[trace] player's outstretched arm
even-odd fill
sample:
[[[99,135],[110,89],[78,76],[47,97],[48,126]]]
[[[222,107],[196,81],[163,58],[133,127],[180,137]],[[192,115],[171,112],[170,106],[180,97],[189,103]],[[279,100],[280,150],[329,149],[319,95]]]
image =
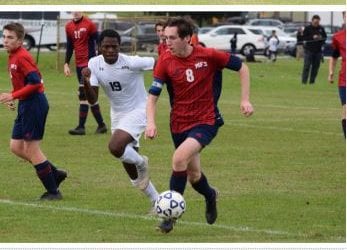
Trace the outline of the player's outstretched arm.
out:
[[[248,117],[252,115],[254,110],[253,111],[253,107],[249,100],[250,90],[250,79],[248,66],[246,64],[242,63],[241,69],[239,71],[240,80],[241,84],[241,98],[240,109],[241,113]]]
[[[84,86],[86,96],[88,101],[91,105],[95,104],[98,100],[98,87],[92,87],[90,83],[90,79],[91,73],[90,69],[87,67],[85,68],[83,68],[81,74],[82,72],[82,79]]]
[[[145,132],[145,138],[154,139],[157,135],[157,130],[155,122],[156,108],[156,104],[159,97],[151,94],[148,95],[146,110],[147,122],[147,124]]]

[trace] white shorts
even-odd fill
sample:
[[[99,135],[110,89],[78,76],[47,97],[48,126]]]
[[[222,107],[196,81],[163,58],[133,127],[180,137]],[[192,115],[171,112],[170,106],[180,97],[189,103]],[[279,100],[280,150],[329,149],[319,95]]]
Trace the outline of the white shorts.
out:
[[[130,134],[133,138],[134,139],[133,143],[132,143],[134,147],[139,147],[139,144],[140,138],[146,127],[146,113],[145,109],[135,109],[131,111],[127,112],[117,113],[112,111],[112,108],[111,110],[111,129],[112,133],[117,129],[119,129],[125,131]]]

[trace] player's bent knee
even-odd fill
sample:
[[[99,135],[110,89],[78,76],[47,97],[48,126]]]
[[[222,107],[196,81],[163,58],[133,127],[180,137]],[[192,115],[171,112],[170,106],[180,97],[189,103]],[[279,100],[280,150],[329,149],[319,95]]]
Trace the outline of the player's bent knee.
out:
[[[174,170],[178,169],[182,169],[182,171],[187,169],[188,161],[188,159],[187,159],[183,156],[179,154],[175,153],[174,153],[172,161],[173,162]]]
[[[26,157],[25,151],[24,153],[23,150],[13,145],[10,145],[10,151],[14,154],[18,156],[25,157]]]
[[[125,146],[120,145],[111,141],[108,146],[110,153],[116,157],[119,158],[123,155],[125,150]]]

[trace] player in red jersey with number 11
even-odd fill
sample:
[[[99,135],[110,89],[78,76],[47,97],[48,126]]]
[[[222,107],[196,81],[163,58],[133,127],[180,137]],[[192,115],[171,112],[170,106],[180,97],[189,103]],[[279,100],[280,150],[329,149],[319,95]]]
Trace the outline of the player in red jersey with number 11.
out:
[[[69,134],[74,135],[85,135],[85,125],[87,118],[89,108],[89,104],[93,115],[98,125],[98,126],[95,132],[97,134],[107,133],[107,129],[102,116],[98,102],[94,103],[88,103],[85,93],[82,81],[82,73],[83,68],[87,67],[89,59],[96,55],[96,48],[95,48],[98,35],[96,25],[89,19],[80,12],[72,12],[73,19],[65,25],[67,41],[67,45],[64,68],[64,73],[67,77],[71,75],[70,67],[68,66],[74,50],[75,56],[76,71],[79,85],[78,91],[78,95],[80,103],[79,108],[79,121],[76,128],[69,130]]]

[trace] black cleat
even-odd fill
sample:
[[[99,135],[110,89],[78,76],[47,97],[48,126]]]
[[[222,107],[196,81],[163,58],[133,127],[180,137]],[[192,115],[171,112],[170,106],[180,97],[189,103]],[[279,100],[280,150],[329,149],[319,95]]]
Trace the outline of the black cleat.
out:
[[[40,200],[45,201],[57,200],[61,200],[63,198],[59,190],[58,190],[56,194],[51,193],[47,192],[44,193],[40,198]]]
[[[74,129],[72,129],[68,131],[70,135],[83,135],[87,134],[85,132],[85,128],[81,127],[77,127]]]
[[[57,169],[54,174],[57,188],[59,188],[59,187],[61,183],[62,182],[66,179],[67,175],[67,172],[63,170]]]
[[[175,219],[163,219],[163,221],[157,226],[157,230],[163,233],[170,233],[168,232],[172,231],[174,225],[176,221]]]
[[[213,189],[212,187],[214,194],[212,198],[213,199],[207,200],[207,199],[205,200],[206,204],[206,212],[205,214],[206,220],[208,224],[212,224],[216,221],[217,217],[217,208],[216,204],[217,202],[217,198],[219,194],[218,189],[217,191],[214,187]]]
[[[96,132],[95,130],[95,134],[103,134],[107,132],[107,128],[105,124],[102,125],[97,127]]]

